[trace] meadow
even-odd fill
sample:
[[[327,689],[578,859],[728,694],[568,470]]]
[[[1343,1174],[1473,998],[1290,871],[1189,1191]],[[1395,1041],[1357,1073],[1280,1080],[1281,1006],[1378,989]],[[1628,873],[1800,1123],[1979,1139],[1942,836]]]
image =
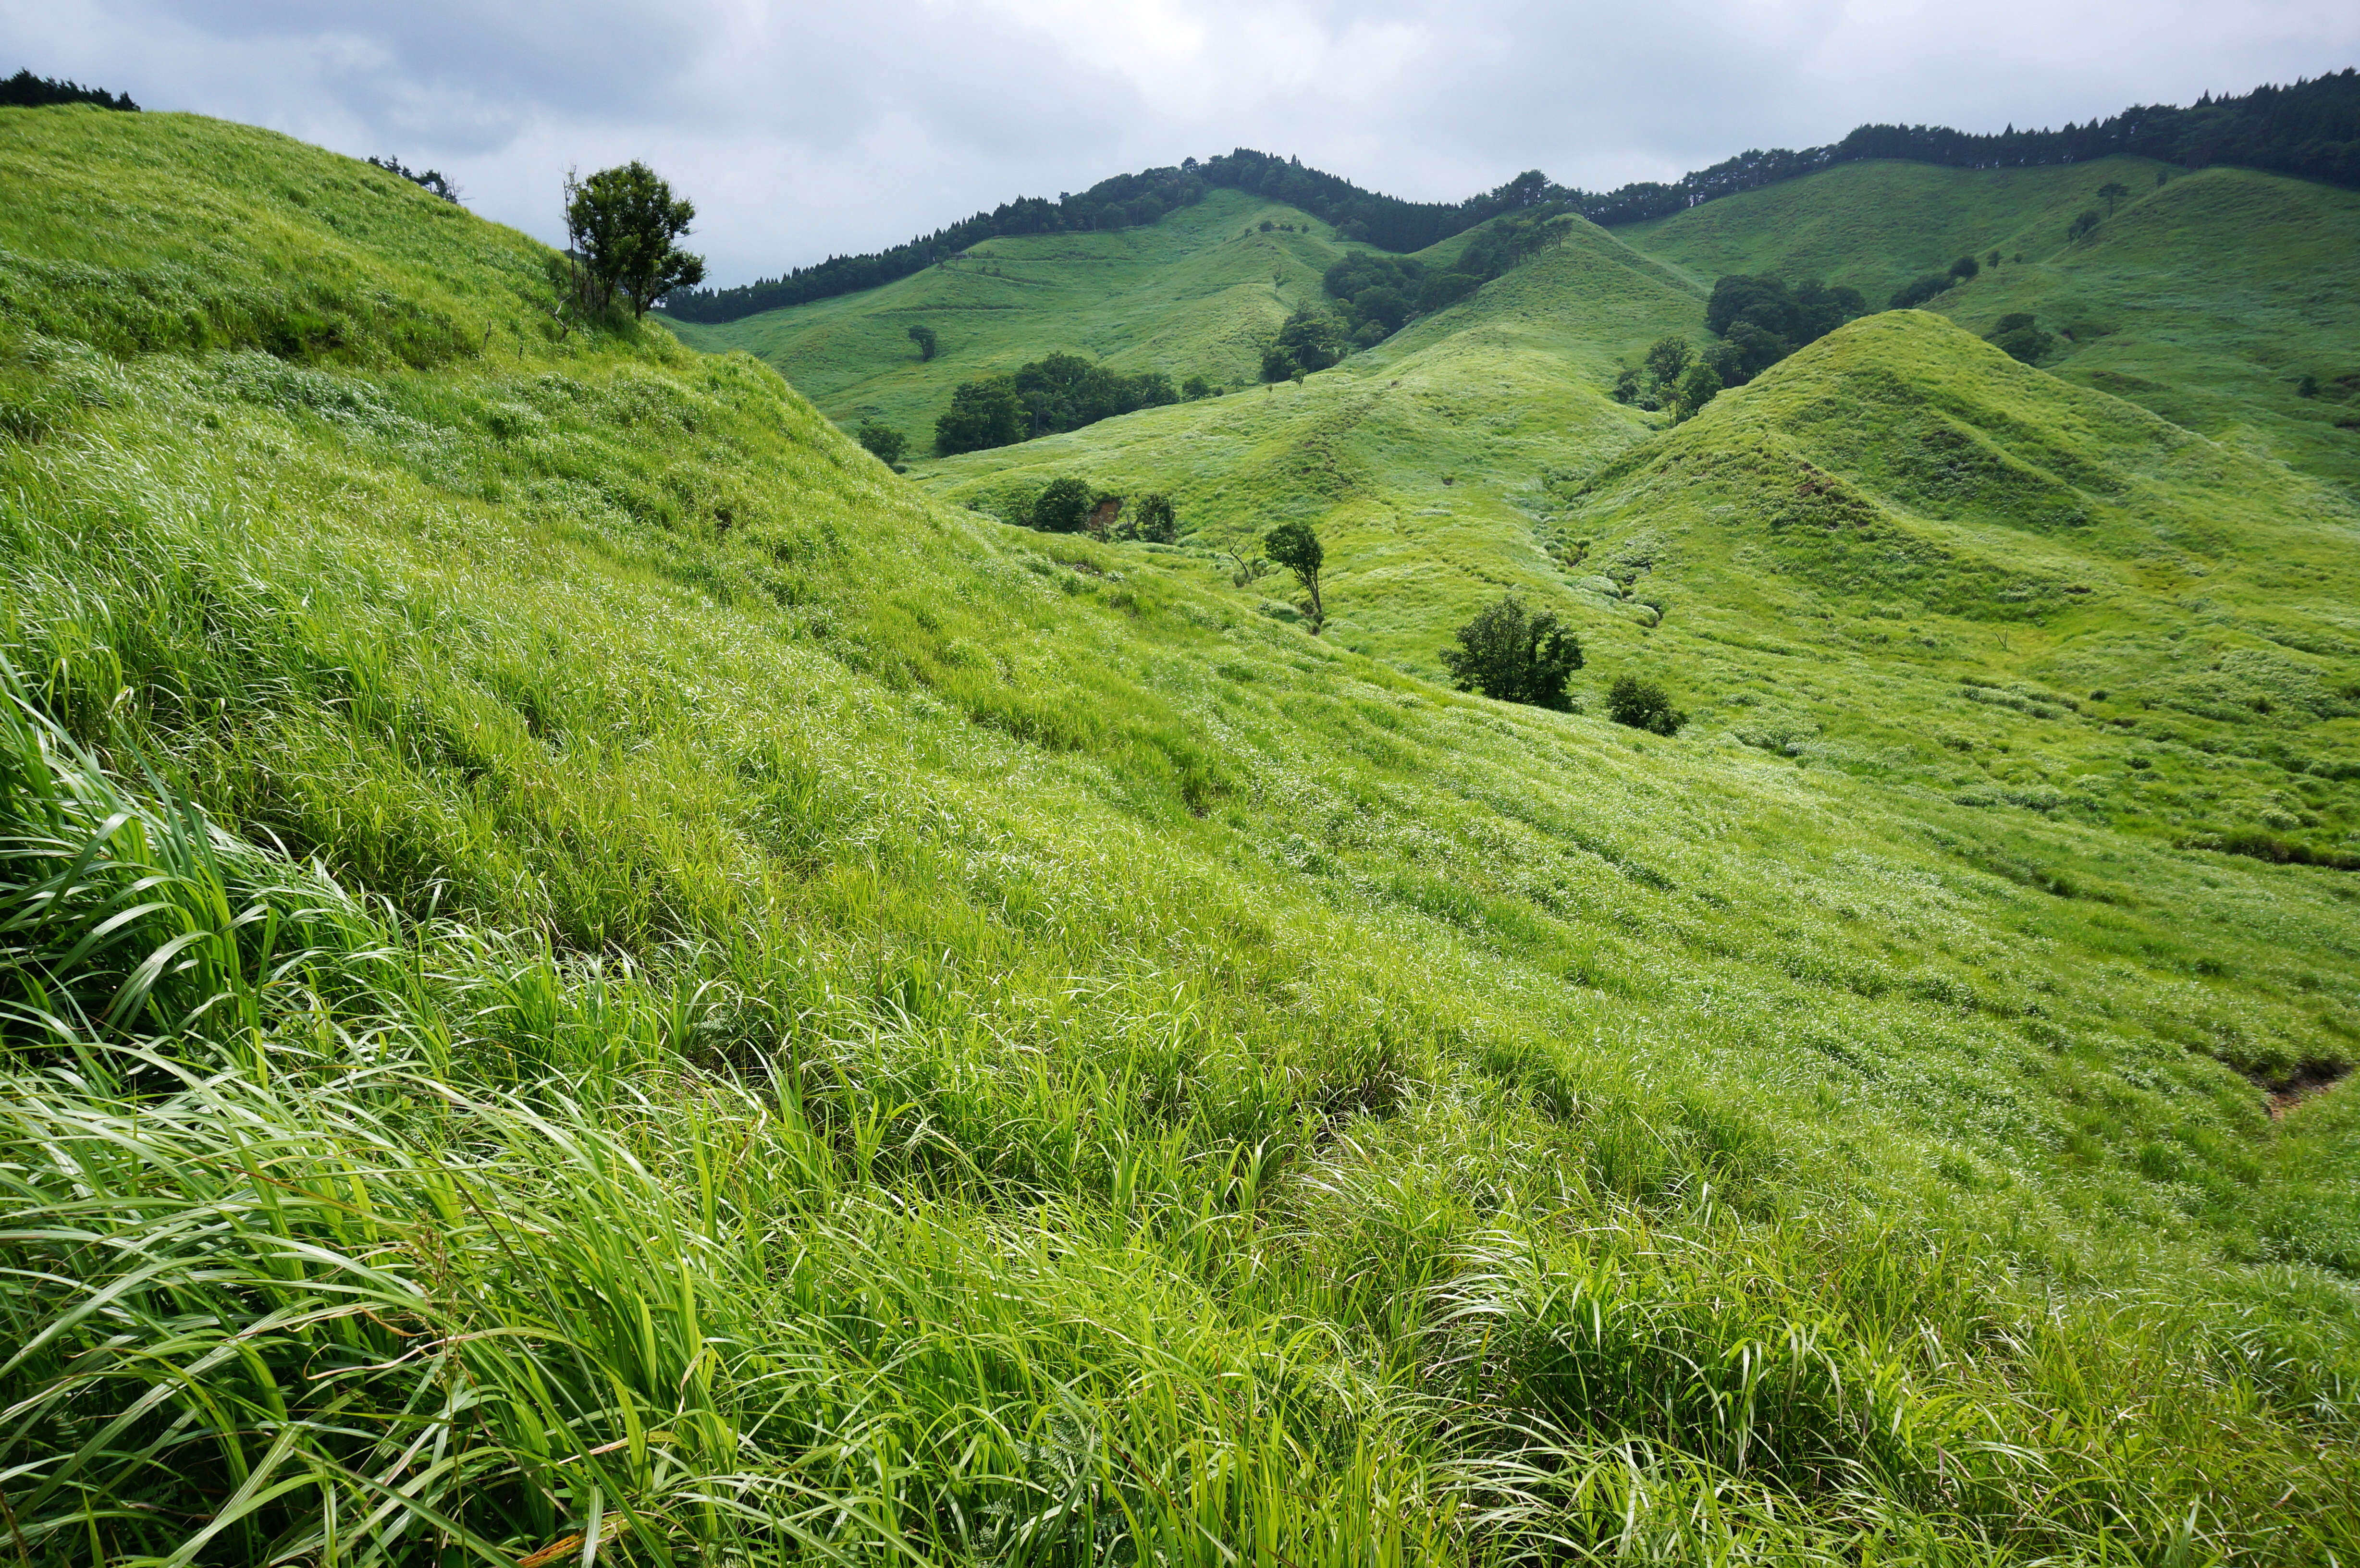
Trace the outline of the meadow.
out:
[[[1678,277],[1589,230],[1345,369],[895,476],[760,361],[564,317],[552,256],[374,169],[264,132],[180,115],[0,110],[0,1528],[23,1563],[2315,1563],[2360,1554],[2360,1101],[2324,1084],[2360,1058],[2360,881],[2197,842],[2247,824],[2246,791],[2285,792],[2289,842],[2347,836],[2352,506],[2325,482],[2013,362],[1930,315],[1862,321],[1667,434],[1597,389],[1616,356],[1701,307]],[[1274,508],[1393,519],[1404,608],[1345,572],[1324,638],[1191,551],[1032,534],[978,509],[1043,465],[1170,483],[1203,527]],[[1418,676],[1415,639],[1508,582],[1592,606],[1593,676],[1660,662],[1699,716],[1676,739],[1458,694]],[[2189,797],[2012,801],[1983,757],[2009,746],[2077,768],[2134,751]],[[2150,647],[2200,567],[2218,673]],[[1653,528],[1682,597],[1650,605],[1632,540]],[[1972,748],[1886,763],[1879,737],[1956,728]],[[1950,430],[1962,457],[1940,474],[1898,458]],[[1842,723],[1765,739],[1790,702]],[[1852,582],[1907,545],[1928,571]],[[2126,696],[2082,694],[2084,658]]]

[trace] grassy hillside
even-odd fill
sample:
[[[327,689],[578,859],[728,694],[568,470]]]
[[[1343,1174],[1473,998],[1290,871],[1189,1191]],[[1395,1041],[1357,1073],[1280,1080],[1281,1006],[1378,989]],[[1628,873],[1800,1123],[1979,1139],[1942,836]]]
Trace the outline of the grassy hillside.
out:
[[[1330,639],[1423,675],[1439,675],[1439,639],[1506,586],[1554,592],[1568,579],[1562,542],[1546,524],[1550,474],[1601,463],[1650,433],[1654,420],[1607,397],[1615,365],[1666,332],[1701,333],[1701,299],[1593,225],[1577,223],[1565,239],[1460,303],[1299,385],[1264,386],[1204,403],[1144,411],[1074,432],[926,465],[921,482],[945,496],[1012,518],[1048,478],[1073,472],[1125,495],[1159,490],[1173,495],[1208,584],[1226,581],[1234,564],[1215,547],[1242,548],[1276,520],[1302,517],[1318,528],[1332,561]],[[1242,596],[1282,618],[1291,617],[1292,584],[1264,578]]]
[[[2008,311],[2032,311],[2044,327],[2070,334],[2045,366],[2064,378],[2124,396],[2189,429],[2257,449],[2360,495],[2360,192],[2224,167],[2156,185],[2157,165],[2114,159],[2060,169],[1970,171],[1897,164],[1852,165],[1616,232],[1708,284],[1720,273],[1772,271],[1851,282],[1879,303],[1898,285],[1962,252],[2023,254],[1931,305],[1981,332]],[[2112,180],[2136,193],[2089,240],[2068,245],[2067,224]],[[2305,374],[2321,383],[2321,397],[2298,396]]]
[[[1000,1561],[1294,1564],[1563,1560],[1946,1563],[2350,1561],[2360,1475],[2360,1115],[2349,1092],[2267,1097],[2355,1059],[2360,909],[2351,874],[2177,848],[2074,811],[2002,808],[1700,733],[1674,741],[1450,694],[1239,605],[1183,557],[1018,533],[896,480],[757,361],[562,324],[536,248],[325,152],[204,120],[0,111],[0,245],[8,251],[0,431],[0,1491],[16,1554],[30,1563]],[[1861,494],[1845,528],[2008,528],[2021,497],[1943,488],[1893,436],[1991,428],[2092,496],[2092,561],[2256,470],[2093,394],[2057,391],[1918,318],[1853,332],[1664,441],[1563,377],[1529,430],[1505,421],[1573,346],[1568,301],[1637,341],[1694,299],[1587,235],[1351,375],[1230,399],[1206,418],[1312,420],[1369,398],[1335,462],[1447,429],[1504,474],[1551,442],[1617,462],[1546,500],[1609,541],[1721,518],[1671,474],[1709,461],[1759,486],[1779,442]],[[1972,562],[1882,595],[1982,626]],[[1882,378],[1904,390],[1863,432],[1824,430],[1812,411]],[[2295,527],[2255,494],[2245,513],[2334,572],[2338,518]],[[1754,524],[1831,601],[1841,564]],[[1999,736],[2066,724],[2027,702],[1978,705]],[[1780,685],[1834,681],[1844,667],[1763,649]],[[177,335],[130,335],[165,283]],[[42,225],[84,200],[71,254]]]
[[[671,323],[683,341],[709,351],[747,350],[773,365],[844,429],[873,417],[904,430],[917,453],[930,453],[934,423],[958,381],[1011,369],[1054,351],[1083,353],[1128,374],[1162,369],[1177,382],[1196,374],[1223,386],[1254,381],[1262,347],[1296,303],[1321,299],[1321,275],[1343,252],[1329,227],[1291,208],[1233,191],[1217,191],[1151,226],[1110,231],[991,239],[945,264],[881,289],[720,324]],[[939,357],[923,365],[907,332],[921,324],[938,332]],[[1293,225],[1263,234],[1262,221]]]

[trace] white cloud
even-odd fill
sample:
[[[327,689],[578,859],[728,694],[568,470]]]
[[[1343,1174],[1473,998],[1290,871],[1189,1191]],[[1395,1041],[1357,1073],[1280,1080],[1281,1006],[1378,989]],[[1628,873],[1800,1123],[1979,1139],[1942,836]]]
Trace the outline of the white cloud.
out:
[[[870,0],[858,6],[785,0],[683,0],[661,7],[604,0],[0,0],[0,39],[32,70],[129,91],[144,103],[261,123],[352,154],[388,153],[453,175],[484,213],[552,238],[563,169],[645,158],[699,202],[698,239],[721,283],[895,242],[1016,196],[1080,189],[1109,174],[1249,146],[1295,156],[1367,186],[1417,199],[1451,199],[1534,167],[1592,189],[1677,174],[1753,147],[1813,145],[1869,119],[1950,124],[1972,129],[2048,125],[2338,69],[2360,60],[2360,10],[2344,0],[1991,0],[1972,6],[1870,0]]]

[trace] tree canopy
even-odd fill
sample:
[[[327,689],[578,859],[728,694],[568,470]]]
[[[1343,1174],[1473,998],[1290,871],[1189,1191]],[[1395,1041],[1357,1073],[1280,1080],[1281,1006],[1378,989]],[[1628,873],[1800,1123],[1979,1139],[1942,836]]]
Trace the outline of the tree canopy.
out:
[[[109,92],[66,80],[38,77],[28,69],[21,69],[11,77],[0,81],[0,107],[41,107],[84,103],[116,111],[139,113],[139,105],[126,93]]]
[[[704,259],[680,249],[674,242],[687,234],[696,210],[689,200],[675,196],[666,182],[636,159],[578,180],[569,173],[564,187],[569,251],[579,258],[602,303],[618,292],[630,301],[635,314],[641,314],[673,289],[697,284],[704,277]]]
[[[1039,436],[1079,429],[1107,418],[1178,401],[1181,395],[1166,373],[1155,371],[1126,376],[1072,354],[1054,353],[1006,375],[972,379],[955,387],[951,408],[937,420],[935,448],[940,456],[1000,446]]]
[[[1443,649],[1441,658],[1460,691],[1476,691],[1491,698],[1562,711],[1571,708],[1566,687],[1570,673],[1583,667],[1583,657],[1578,641],[1553,611],[1529,613],[1513,593],[1492,604],[1455,633],[1459,648]]]
[[[1272,561],[1293,573],[1307,593],[1311,629],[1316,637],[1324,626],[1324,604],[1321,589],[1321,574],[1325,550],[1308,522],[1291,520],[1275,525],[1263,535],[1263,551]]]

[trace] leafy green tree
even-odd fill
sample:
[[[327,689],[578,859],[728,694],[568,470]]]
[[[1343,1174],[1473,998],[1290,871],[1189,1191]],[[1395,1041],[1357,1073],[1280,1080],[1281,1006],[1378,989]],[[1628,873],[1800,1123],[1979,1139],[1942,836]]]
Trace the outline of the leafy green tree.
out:
[[[1308,523],[1293,519],[1272,528],[1263,536],[1263,550],[1270,560],[1292,572],[1303,586],[1308,597],[1312,633],[1317,636],[1324,626],[1324,604],[1321,590],[1321,574],[1325,554],[1320,541]]]
[[[860,445],[890,467],[899,468],[908,444],[906,436],[899,430],[870,419],[863,422],[856,433],[856,438]]]
[[[2099,213],[2093,209],[2087,209],[2081,212],[2069,223],[2068,232],[2069,241],[2078,242],[2095,229],[2102,221]]]
[[[962,383],[954,390],[950,408],[938,418],[935,429],[936,454],[944,456],[1008,445],[1025,439],[1028,432],[1025,408],[1010,376],[992,376]]]
[[[667,183],[637,160],[577,180],[569,171],[563,186],[569,251],[585,269],[596,304],[601,308],[618,292],[629,300],[637,317],[669,292],[701,282],[705,274],[703,258],[681,250],[674,242],[687,234],[696,210],[687,199],[676,197]]]
[[[908,329],[907,337],[918,346],[922,363],[930,362],[936,355],[938,343],[937,335],[933,328],[923,325],[913,325]]]
[[[1274,383],[1286,380],[1295,375],[1296,367],[1284,349],[1273,346],[1265,350],[1262,357],[1261,375],[1264,383]]]
[[[1677,336],[1666,336],[1651,344],[1643,357],[1642,365],[1649,380],[1659,387],[1667,387],[1676,383],[1691,360],[1693,352],[1687,339]]]
[[[2002,315],[1985,339],[2023,364],[2036,364],[2054,346],[2053,335],[2038,328],[2033,314],[2027,312],[2013,312]]]
[[[1089,485],[1071,476],[1052,480],[1035,498],[1029,513],[1030,527],[1042,531],[1060,533],[1081,532],[1093,508],[1095,493]]]
[[[1184,400],[1192,401],[1198,400],[1217,395],[1218,389],[1204,376],[1198,375],[1187,377],[1181,385],[1180,395]]]
[[[1667,693],[1658,683],[1626,673],[1618,677],[1608,690],[1607,714],[1615,723],[1666,736],[1675,735],[1687,721],[1687,715],[1674,706]]]
[[[2128,199],[2131,193],[2127,187],[2118,182],[2110,181],[2099,188],[2096,193],[2097,198],[2105,203],[2108,217],[2112,216],[2118,203]]]
[[[2320,386],[2316,374],[2305,373],[2298,381],[2296,390],[2298,397],[2305,398],[2312,398],[2318,397]]]
[[[1669,405],[1677,424],[1694,417],[1723,389],[1722,379],[1709,361],[1699,359],[1690,364],[1681,376],[1673,391]]]
[[[1276,343],[1295,367],[1308,374],[1332,366],[1343,356],[1344,336],[1335,318],[1327,311],[1306,305],[1295,310],[1281,328]]]
[[[1987,267],[1995,271],[2001,267],[2003,258],[2002,252],[1995,247],[1989,251],[1984,259]]]
[[[1953,262],[1948,270],[1950,278],[1961,281],[1971,280],[1979,275],[1982,266],[1972,254],[1961,256]]]
[[[1442,658],[1458,688],[1496,699],[1568,712],[1571,704],[1566,691],[1567,678],[1584,664],[1579,644],[1553,611],[1529,614],[1513,592],[1486,608],[1455,633],[1459,648],[1443,649]]]
[[[1641,393],[1641,381],[1638,370],[1627,365],[1619,366],[1611,395],[1616,402],[1628,405],[1637,401]]]
[[[1133,527],[1137,538],[1147,542],[1168,544],[1177,541],[1176,510],[1170,499],[1161,493],[1151,493],[1139,497]]]

